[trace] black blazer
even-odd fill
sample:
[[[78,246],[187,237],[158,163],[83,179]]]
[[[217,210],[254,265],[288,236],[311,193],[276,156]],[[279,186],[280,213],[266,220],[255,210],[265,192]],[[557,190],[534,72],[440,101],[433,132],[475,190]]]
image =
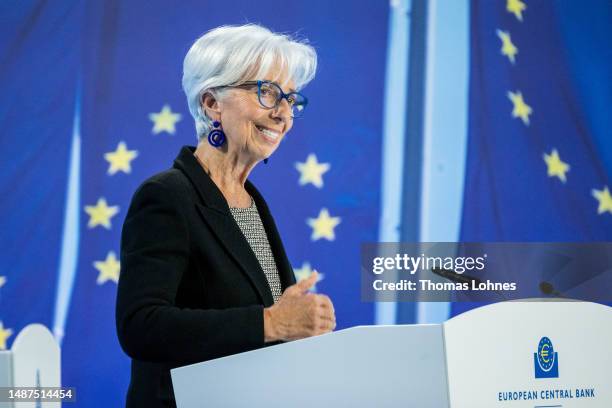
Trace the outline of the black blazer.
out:
[[[273,304],[273,297],[262,268],[231,214],[226,200],[193,155],[194,147],[183,147],[171,169],[156,175],[144,182],[135,193],[123,226],[121,245],[121,265],[116,308],[116,321],[119,340],[123,349],[133,360],[126,407],[175,407],[169,369],[176,367],[264,347],[263,308]],[[256,203],[277,265],[283,290],[296,282],[273,219],[263,198],[248,180],[244,186]]]

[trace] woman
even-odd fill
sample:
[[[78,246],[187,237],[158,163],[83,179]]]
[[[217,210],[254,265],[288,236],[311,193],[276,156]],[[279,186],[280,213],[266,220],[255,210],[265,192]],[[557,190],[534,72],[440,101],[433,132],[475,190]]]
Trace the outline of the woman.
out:
[[[145,181],[135,193],[123,227],[121,247],[121,267],[116,312],[118,336],[122,347],[132,359],[132,374],[127,400],[127,407],[175,407],[169,372],[171,368],[251,350],[267,345],[329,332],[335,328],[335,313],[329,297],[307,292],[317,279],[316,273],[297,284],[272,217],[264,199],[247,178],[254,166],[272,155],[293,124],[293,118],[303,112],[308,100],[298,92],[315,76],[316,56],[313,47],[255,25],[221,27],[208,32],[193,44],[184,61],[183,86],[198,135],[198,148],[183,147],[172,168]]]

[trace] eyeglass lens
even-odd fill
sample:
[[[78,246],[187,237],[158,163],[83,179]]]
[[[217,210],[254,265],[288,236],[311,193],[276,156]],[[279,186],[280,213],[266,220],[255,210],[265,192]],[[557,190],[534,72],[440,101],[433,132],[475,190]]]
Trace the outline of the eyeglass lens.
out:
[[[271,82],[262,82],[259,91],[259,96],[260,102],[264,107],[271,108],[276,108],[283,98],[283,94],[282,90],[278,85]],[[292,115],[296,117],[300,116],[304,109],[305,105],[304,97],[298,93],[291,93],[286,95],[286,98],[292,110]]]

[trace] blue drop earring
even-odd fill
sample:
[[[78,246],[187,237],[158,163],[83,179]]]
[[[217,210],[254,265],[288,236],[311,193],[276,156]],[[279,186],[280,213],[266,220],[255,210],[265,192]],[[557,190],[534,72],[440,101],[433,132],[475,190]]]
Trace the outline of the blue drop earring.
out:
[[[264,164],[267,164],[269,160],[269,158],[266,158],[263,160]]]
[[[221,122],[217,121],[213,121],[212,126],[213,124],[213,129],[209,132],[208,137],[208,141],[212,146],[217,148],[221,146],[225,143],[226,139],[225,133],[220,129]]]

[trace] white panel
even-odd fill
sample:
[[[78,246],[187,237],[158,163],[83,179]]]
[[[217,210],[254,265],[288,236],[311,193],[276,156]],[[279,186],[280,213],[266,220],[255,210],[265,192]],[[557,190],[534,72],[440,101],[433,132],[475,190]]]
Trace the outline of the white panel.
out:
[[[178,408],[223,407],[306,407],[396,407],[441,408],[448,407],[448,401],[441,325],[421,325],[417,326],[384,326],[358,327],[180,368],[171,371]]]
[[[451,319],[443,325],[444,329],[451,407],[489,408],[498,407],[560,407],[567,408],[612,407],[612,351],[612,308],[598,304],[582,302],[539,302],[505,302],[473,310]],[[548,337],[552,342],[554,351],[558,353],[559,378],[535,378],[534,355],[541,337]],[[536,391],[537,400],[499,401],[500,392]],[[541,391],[556,390],[571,390],[573,398],[541,399]],[[595,389],[595,398],[576,398],[576,388]]]
[[[0,351],[0,387],[13,387],[12,372],[12,351]],[[14,405],[10,402],[5,401],[5,402],[0,401],[0,408],[13,408]]]
[[[32,324],[25,327],[14,340],[11,350],[13,357],[13,378],[15,387],[61,387],[60,355],[60,349],[52,334],[43,324]],[[61,406],[60,402],[46,402],[41,403],[41,408],[57,408]],[[19,402],[19,408],[36,408],[36,402]]]

